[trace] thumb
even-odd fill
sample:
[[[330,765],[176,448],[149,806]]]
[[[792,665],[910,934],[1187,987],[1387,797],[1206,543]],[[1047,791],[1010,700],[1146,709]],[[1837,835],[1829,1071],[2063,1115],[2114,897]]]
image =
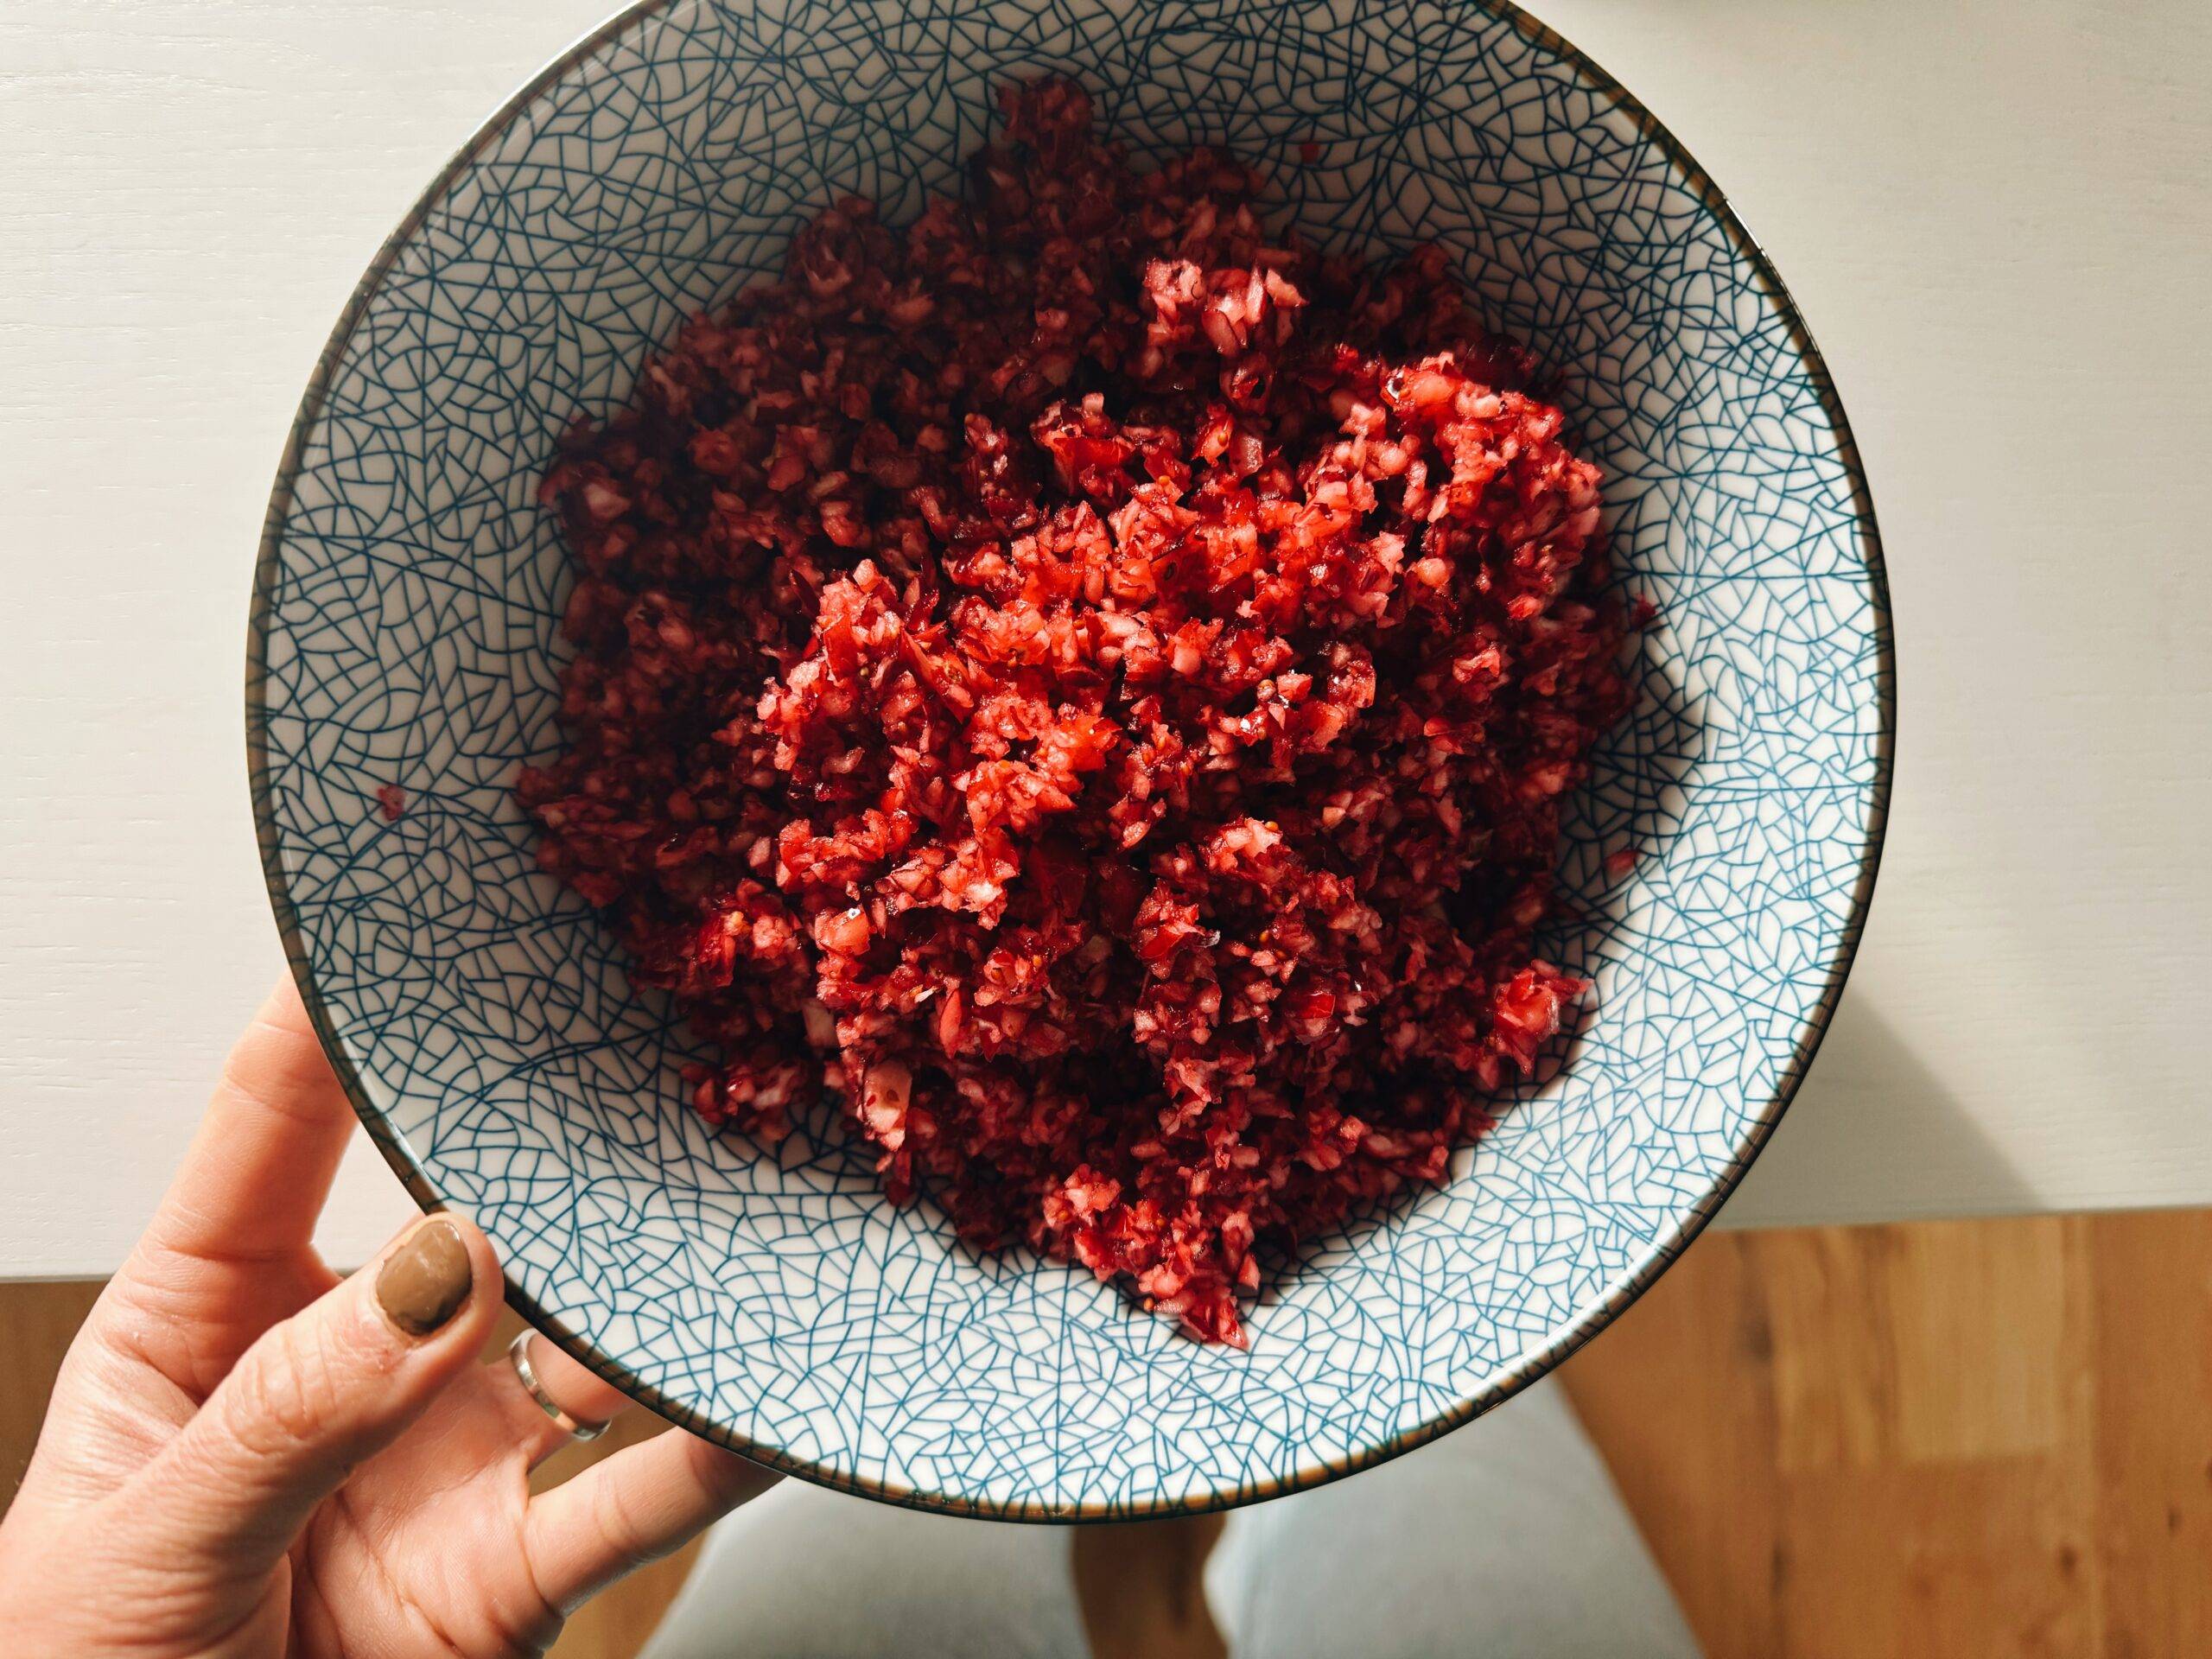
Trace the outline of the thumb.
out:
[[[219,1565],[227,1573],[265,1572],[289,1547],[314,1510],[343,1483],[356,1465],[396,1440],[474,1360],[498,1313],[501,1280],[494,1251],[480,1230],[458,1217],[438,1213],[412,1223],[371,1264],[256,1341],[174,1440],[143,1472],[140,1513],[169,1551]]]

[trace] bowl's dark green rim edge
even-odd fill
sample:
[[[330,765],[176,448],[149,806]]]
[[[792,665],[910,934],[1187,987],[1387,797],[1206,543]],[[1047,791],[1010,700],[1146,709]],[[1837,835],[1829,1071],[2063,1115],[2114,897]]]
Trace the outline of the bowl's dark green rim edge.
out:
[[[536,1302],[508,1276],[505,1300],[534,1327],[588,1369],[670,1421],[765,1465],[821,1485],[910,1507],[977,1518],[1046,1522],[1122,1521],[1227,1510],[1303,1490],[1376,1465],[1468,1423],[1548,1373],[1594,1337],[1645,1292],[1700,1233],[1736,1187],[1794,1099],[1828,1028],[1858,948],[1878,876],[1886,829],[1896,740],[1896,668],[1885,564],[1872,499],[1854,436],[1827,364],[1780,275],[1719,187],[1657,118],[1622,85],[1558,33],[1507,0],[1457,0],[1497,17],[1566,63],[1668,158],[1759,276],[1817,391],[1851,484],[1872,608],[1879,731],[1862,869],[1821,995],[1773,1096],[1708,1193],[1545,1348],[1522,1354],[1501,1382],[1393,1439],[1284,1478],[1184,1497],[1141,1503],[1052,1506],[1027,1501],[999,1505],[957,1492],[924,1491],[862,1479],[753,1441],[640,1381]],[[369,1097],[312,979],[273,824],[268,776],[267,652],[277,564],[302,453],[356,327],[401,251],[460,177],[531,101],[601,48],[648,23],[673,0],[638,0],[566,49],[505,102],[455,154],[383,244],[359,282],[319,359],[286,441],[257,558],[246,664],[246,738],[251,789],[266,883],[289,965],[321,1042],[369,1135],[423,1211],[445,1209],[447,1200]]]

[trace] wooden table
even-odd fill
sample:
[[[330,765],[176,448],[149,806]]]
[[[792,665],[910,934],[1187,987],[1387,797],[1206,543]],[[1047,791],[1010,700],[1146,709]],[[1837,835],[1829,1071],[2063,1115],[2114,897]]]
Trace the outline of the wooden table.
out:
[[[2212,360],[2202,315],[2212,250],[2212,10],[2193,0],[1555,0],[1545,16],[1640,93],[1731,192],[1802,301],[1858,426],[1889,548],[1904,709],[1889,856],[1856,976],[1812,1081],[1726,1217],[1736,1224],[2212,1202],[2206,989],[2212,982],[2212,573],[2195,496],[2212,465]],[[182,1146],[212,1067],[280,960],[255,857],[244,777],[240,671],[249,575],[270,480],[296,397],[327,329],[375,245],[482,113],[601,13],[605,0],[86,1],[0,10],[0,1277],[100,1274],[117,1263]],[[339,1260],[363,1255],[407,1209],[381,1165],[363,1155],[346,1172],[325,1242]]]

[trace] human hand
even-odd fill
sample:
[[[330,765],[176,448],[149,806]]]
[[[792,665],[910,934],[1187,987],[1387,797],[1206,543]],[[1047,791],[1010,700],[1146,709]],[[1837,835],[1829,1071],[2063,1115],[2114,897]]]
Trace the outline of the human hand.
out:
[[[45,1659],[260,1659],[271,1656],[462,1659],[543,1652],[576,1605],[632,1567],[668,1552],[774,1477],[680,1430],[623,1450],[556,1489],[531,1497],[528,1471],[568,1439],[505,1363],[474,1363],[501,1304],[501,1271],[489,1240],[462,1217],[438,1214],[411,1224],[368,1268],[342,1281],[318,1258],[310,1235],[355,1120],[289,984],[273,995],[235,1049],[179,1174],[133,1255],[105,1289],[67,1354],[29,1470],[0,1531],[0,1647]],[[619,1394],[541,1340],[532,1356],[546,1391],[579,1421],[609,1417],[626,1402]]]

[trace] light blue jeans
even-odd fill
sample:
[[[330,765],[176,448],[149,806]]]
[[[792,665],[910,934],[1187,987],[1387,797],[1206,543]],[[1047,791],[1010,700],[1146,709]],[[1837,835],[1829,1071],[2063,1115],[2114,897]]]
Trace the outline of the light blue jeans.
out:
[[[1235,1512],[1206,1569],[1208,1600],[1236,1659],[1693,1659],[1699,1650],[1599,1460],[1557,1389],[1546,1382],[1446,1439],[1379,1468],[1309,1492]],[[1069,1571],[1067,1529],[965,1521],[902,1510],[787,1481],[719,1525],[645,1659],[1084,1659],[1086,1650]]]

